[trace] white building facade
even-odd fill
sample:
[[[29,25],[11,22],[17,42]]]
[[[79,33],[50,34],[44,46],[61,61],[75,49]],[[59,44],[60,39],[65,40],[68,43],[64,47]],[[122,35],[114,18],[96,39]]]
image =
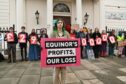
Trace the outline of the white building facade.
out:
[[[87,13],[89,16],[86,26],[90,28],[94,28],[97,27],[101,30],[105,29],[106,25],[109,28],[126,28],[126,4],[125,6],[126,2],[125,0],[83,0],[0,0],[0,27],[9,27],[13,25],[14,23],[16,31],[19,32],[21,31],[21,26],[26,26],[26,30],[29,34],[33,28],[38,29],[43,28],[47,28],[49,34],[52,32],[53,28],[53,20],[57,18],[63,18],[67,23],[72,25],[75,24],[79,24],[79,26],[83,28],[85,19],[84,18],[85,14]],[[37,24],[36,19],[35,13],[38,9],[39,15],[39,24]]]

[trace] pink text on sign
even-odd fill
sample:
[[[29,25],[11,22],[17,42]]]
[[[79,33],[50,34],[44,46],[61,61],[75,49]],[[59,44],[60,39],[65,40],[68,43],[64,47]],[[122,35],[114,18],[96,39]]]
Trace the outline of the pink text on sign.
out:
[[[13,42],[14,40],[14,34],[12,33],[7,33],[7,41],[9,42]]]
[[[26,34],[19,34],[19,43],[26,43]]]
[[[31,36],[30,43],[33,44],[37,44],[37,37],[35,36]]]
[[[109,39],[111,43],[115,43],[116,41],[115,42],[115,37],[114,36],[110,36]]]
[[[86,38],[82,38],[81,42],[82,40],[82,46],[86,46],[87,44]]]
[[[107,40],[107,34],[103,34],[102,37],[102,41],[106,42]]]
[[[94,39],[92,38],[90,39],[89,40],[90,46],[95,46]]]
[[[96,38],[96,45],[101,45],[102,43],[102,42],[101,38]]]

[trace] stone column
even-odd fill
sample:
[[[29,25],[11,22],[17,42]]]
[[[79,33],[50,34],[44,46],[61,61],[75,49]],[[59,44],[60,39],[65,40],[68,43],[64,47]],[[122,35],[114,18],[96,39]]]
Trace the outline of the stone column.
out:
[[[48,30],[47,28],[49,35],[53,30],[53,0],[47,0],[47,24]]]
[[[16,29],[18,34],[21,30],[21,26],[25,26],[25,0],[16,0]]]
[[[82,18],[83,20],[82,13],[82,0],[76,0],[76,13],[77,21],[77,25],[78,23],[80,28],[81,27],[83,26],[82,21],[83,23]]]

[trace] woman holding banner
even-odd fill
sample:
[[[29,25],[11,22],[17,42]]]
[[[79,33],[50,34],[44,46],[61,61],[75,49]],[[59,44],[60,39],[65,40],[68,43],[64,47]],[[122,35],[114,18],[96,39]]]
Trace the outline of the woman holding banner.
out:
[[[56,23],[55,24],[54,30],[51,36],[53,37],[51,38],[70,38],[69,33],[65,30],[64,23],[62,19],[58,19]],[[57,67],[55,68],[54,69],[54,79],[53,84],[65,84],[66,76],[66,67]]]
[[[31,61],[35,61],[39,59],[38,46],[37,48],[38,37],[36,33],[35,34],[35,29],[32,29],[32,31],[30,35],[29,36],[29,45],[30,43],[29,50],[29,60]]]

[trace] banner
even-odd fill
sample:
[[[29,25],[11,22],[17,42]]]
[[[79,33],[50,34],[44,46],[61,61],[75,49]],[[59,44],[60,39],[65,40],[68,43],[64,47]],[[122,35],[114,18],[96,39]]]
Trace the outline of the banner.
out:
[[[7,42],[13,42],[14,40],[14,34],[12,33],[7,33]]]
[[[18,39],[19,37],[19,43],[26,43],[26,34],[19,34]]]
[[[72,39],[56,38],[43,38],[45,39],[41,39],[41,45],[42,49],[41,54],[41,66],[44,67],[59,67],[74,66],[79,66],[80,64],[80,39]]]

